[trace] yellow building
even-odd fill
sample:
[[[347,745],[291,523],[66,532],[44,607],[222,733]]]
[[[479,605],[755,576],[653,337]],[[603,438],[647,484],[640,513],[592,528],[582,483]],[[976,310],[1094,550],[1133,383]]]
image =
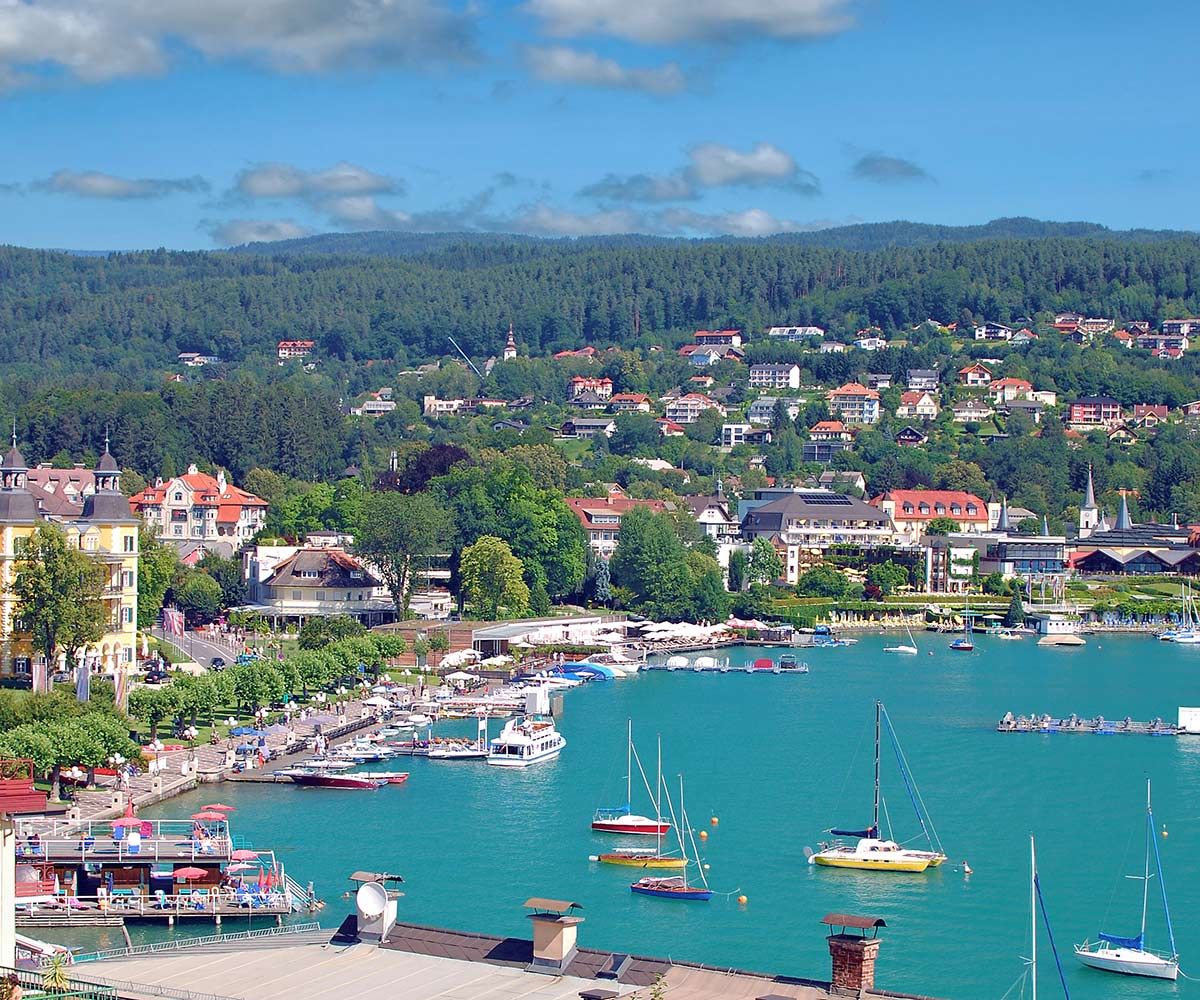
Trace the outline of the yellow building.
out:
[[[95,643],[79,651],[77,660],[93,674],[121,675],[135,664],[137,649],[138,547],[138,519],[132,515],[127,498],[120,491],[120,468],[106,447],[94,471],[95,491],[76,504],[29,482],[27,465],[13,437],[13,444],[0,466],[0,646],[0,676],[33,675],[40,680],[44,675],[41,653],[32,647],[30,636],[15,629],[15,598],[12,589],[23,543],[42,523],[55,522],[79,549],[99,559],[109,572],[103,596],[108,613],[108,632]],[[62,657],[44,673],[52,673],[62,667]]]

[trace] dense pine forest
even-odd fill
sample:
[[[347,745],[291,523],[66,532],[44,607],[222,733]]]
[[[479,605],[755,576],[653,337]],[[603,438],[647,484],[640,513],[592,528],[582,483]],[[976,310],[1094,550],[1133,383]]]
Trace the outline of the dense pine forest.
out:
[[[92,257],[9,248],[0,250],[0,366],[39,378],[118,371],[126,384],[151,384],[182,350],[217,355],[234,364],[270,359],[280,338],[314,338],[324,358],[353,363],[377,359],[417,362],[449,353],[448,334],[473,355],[494,355],[501,332],[514,322],[524,352],[534,355],[590,343],[634,347],[680,340],[695,327],[731,325],[753,330],[780,323],[813,323],[839,333],[874,324],[889,332],[932,318],[945,322],[971,316],[1007,322],[1045,310],[1072,309],[1091,314],[1152,320],[1200,311],[1200,238],[1180,236],[1143,242],[1125,238],[995,239],[861,252],[800,245],[791,239],[754,242],[664,241],[643,245],[518,241],[453,244],[405,257],[151,252]]]

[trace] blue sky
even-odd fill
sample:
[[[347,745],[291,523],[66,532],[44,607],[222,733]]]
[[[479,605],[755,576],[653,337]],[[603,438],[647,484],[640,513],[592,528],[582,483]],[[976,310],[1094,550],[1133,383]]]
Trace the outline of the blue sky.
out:
[[[1200,30],[1200,4],[1154,0],[1134,6],[1109,0],[996,3],[942,0],[208,0],[0,0],[0,243],[81,249],[202,248],[316,232],[382,228],[410,231],[474,229],[564,235],[637,231],[684,235],[758,235],[851,222],[902,219],[965,225],[1014,214],[1131,227],[1200,229],[1195,183],[1200,140],[1189,122],[1198,87],[1178,44]]]

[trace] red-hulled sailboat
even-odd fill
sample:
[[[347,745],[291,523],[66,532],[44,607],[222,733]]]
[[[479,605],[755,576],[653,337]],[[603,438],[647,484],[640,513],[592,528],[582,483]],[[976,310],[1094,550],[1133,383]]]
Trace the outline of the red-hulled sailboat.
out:
[[[627,835],[661,837],[670,832],[670,823],[660,817],[652,818],[632,813],[631,805],[632,779],[632,766],[636,758],[636,751],[632,739],[632,723],[630,719],[628,726],[627,741],[627,793],[626,802],[623,806],[612,808],[599,808],[595,812],[590,826],[594,831]],[[639,771],[641,769],[640,759],[638,760]]]

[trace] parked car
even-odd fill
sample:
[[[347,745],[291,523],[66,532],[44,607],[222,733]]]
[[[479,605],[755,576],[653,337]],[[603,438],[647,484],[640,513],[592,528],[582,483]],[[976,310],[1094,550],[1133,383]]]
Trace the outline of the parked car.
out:
[[[18,674],[13,676],[0,678],[0,688],[20,690],[32,690],[32,675],[28,674]]]
[[[169,674],[165,669],[159,668],[154,668],[146,673],[144,680],[146,684],[161,684],[169,681]]]
[[[220,656],[213,656],[210,662],[210,669],[219,672],[225,668],[227,664],[224,658]]]

